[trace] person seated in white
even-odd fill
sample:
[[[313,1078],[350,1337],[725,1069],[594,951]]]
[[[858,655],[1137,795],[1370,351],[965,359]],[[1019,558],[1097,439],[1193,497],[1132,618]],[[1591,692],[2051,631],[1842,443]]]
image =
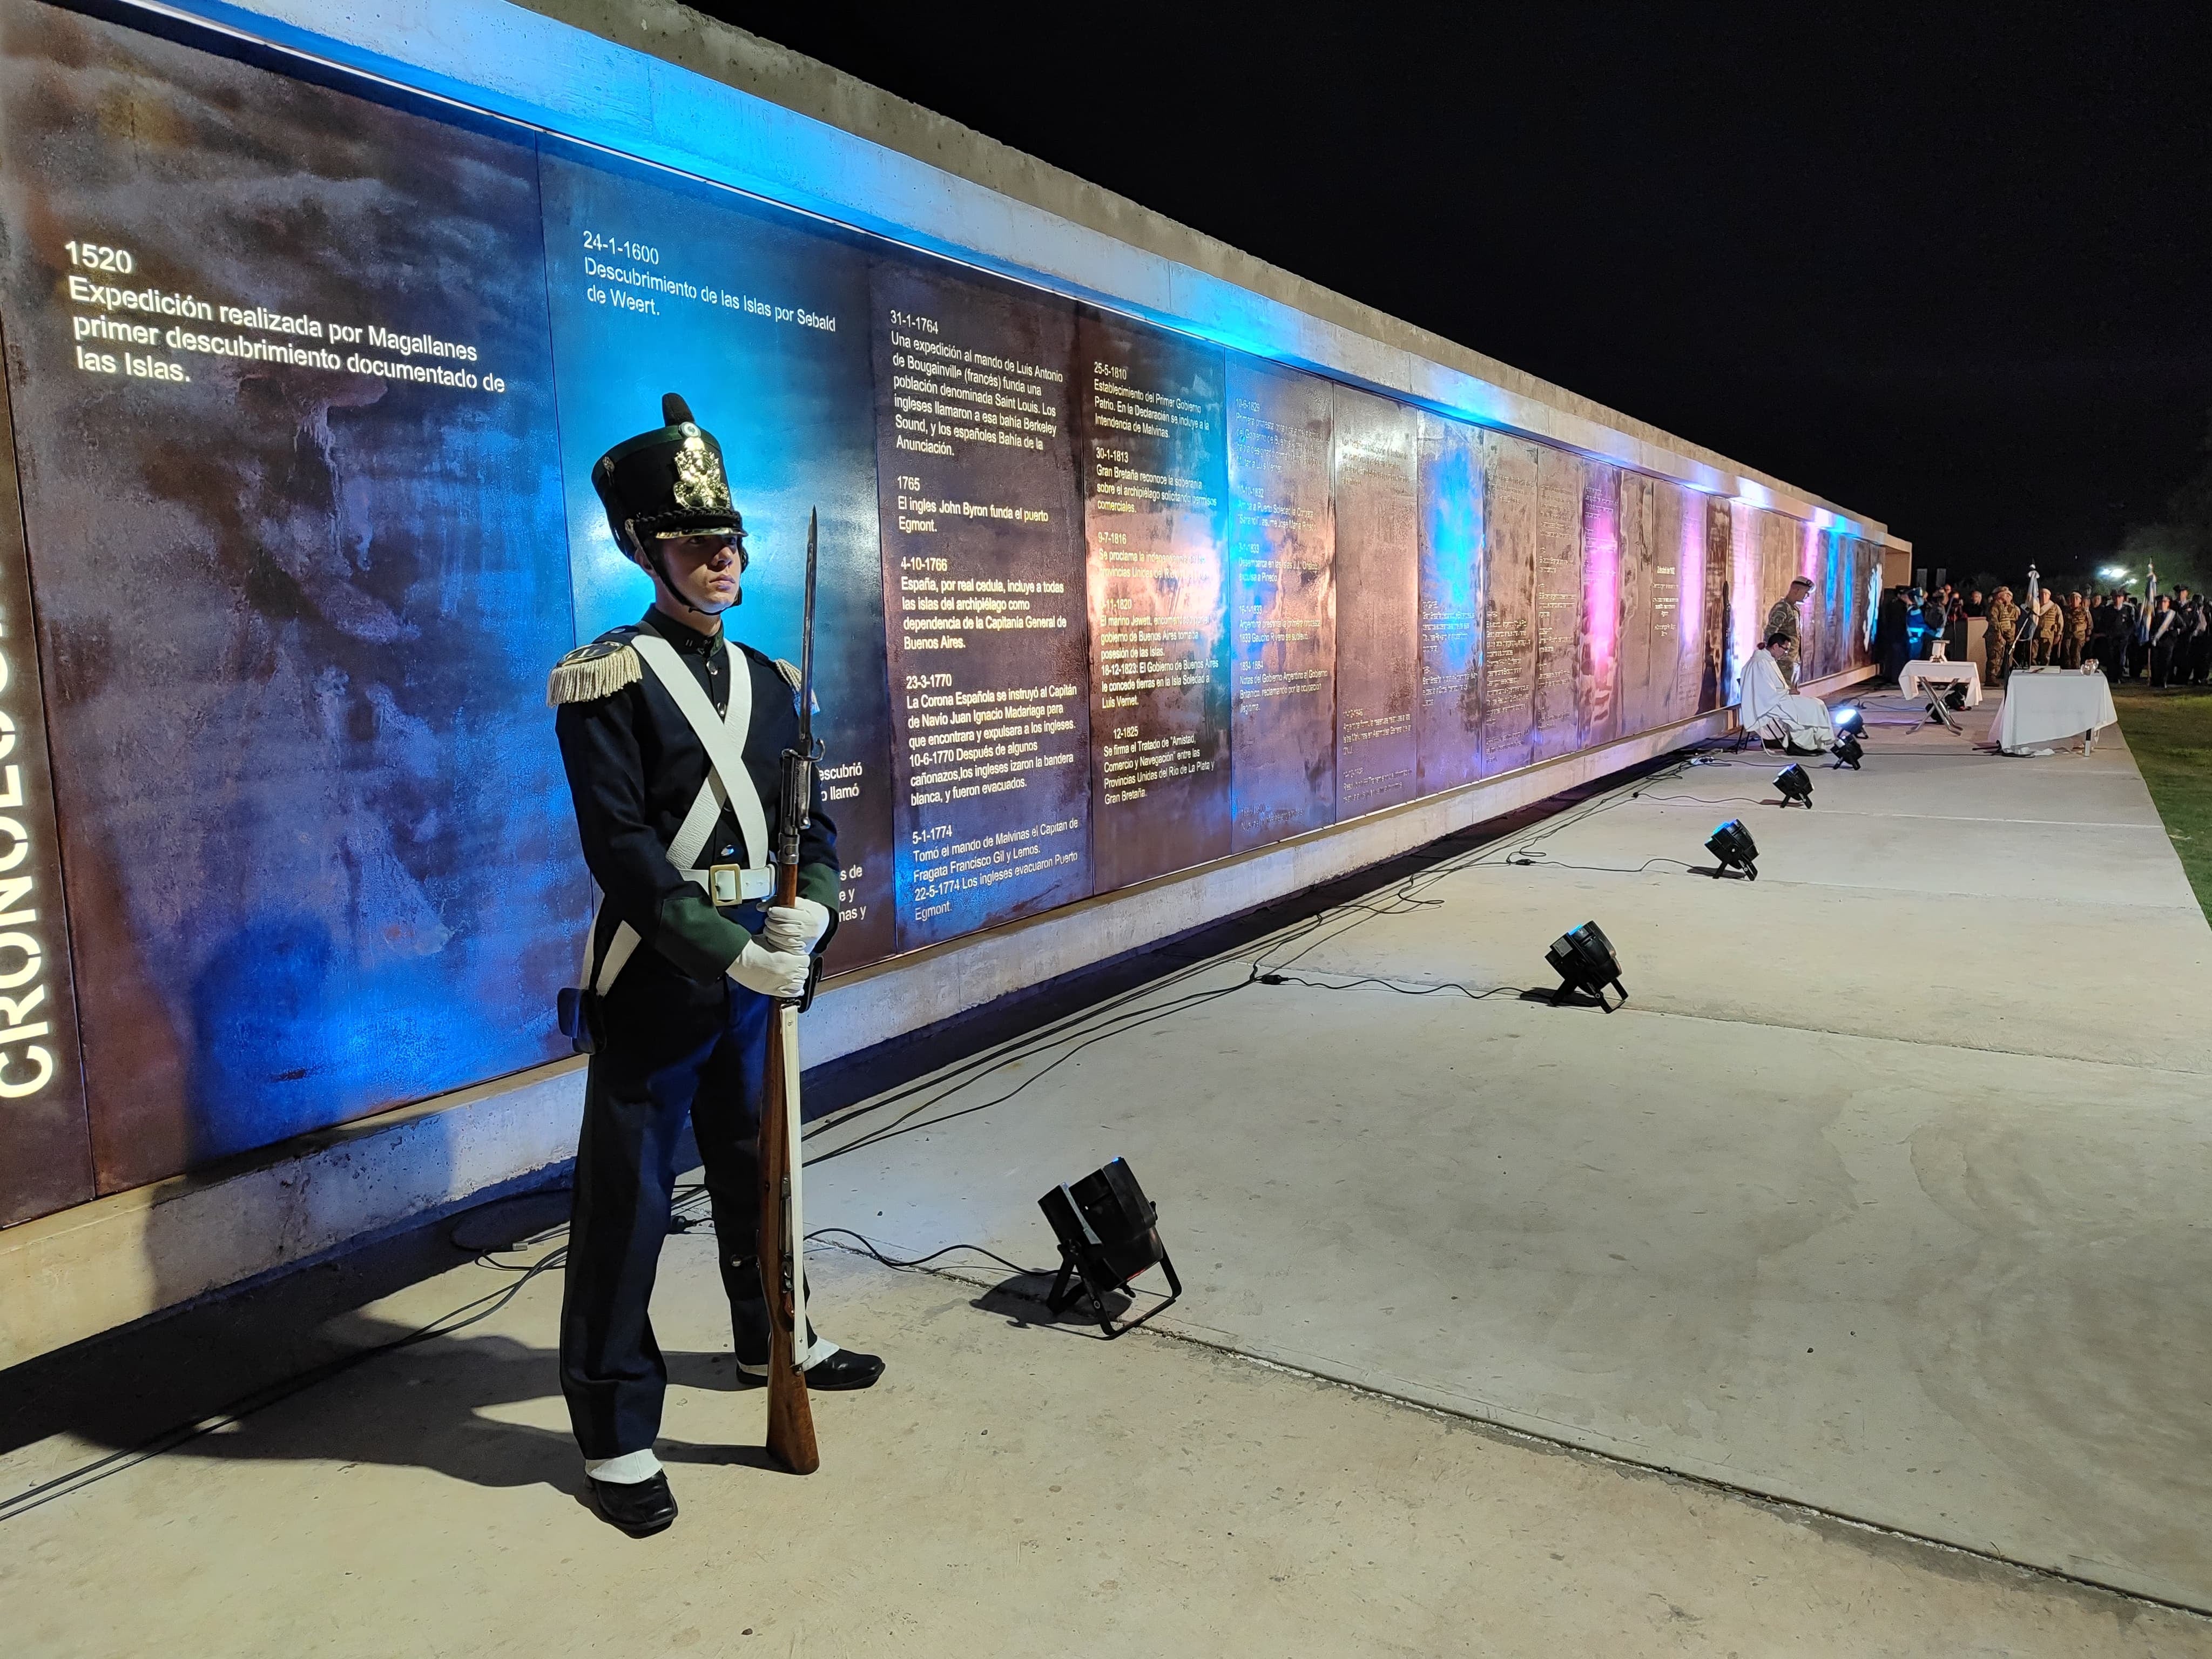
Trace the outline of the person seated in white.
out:
[[[1825,752],[1834,745],[1834,733],[1827,707],[1816,697],[1793,693],[1785,671],[1772,653],[1778,642],[1786,647],[1787,641],[1770,639],[1752,653],[1742,679],[1738,717],[1746,729],[1800,754]]]

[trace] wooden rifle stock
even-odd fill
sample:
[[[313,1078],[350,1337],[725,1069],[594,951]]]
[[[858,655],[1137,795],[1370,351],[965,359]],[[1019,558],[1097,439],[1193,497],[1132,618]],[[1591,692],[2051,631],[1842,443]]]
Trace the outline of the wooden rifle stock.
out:
[[[809,1341],[805,1293],[802,1188],[799,1163],[800,1080],[797,1036],[798,1003],[778,1001],[767,1053],[769,1087],[758,1135],[761,1233],[758,1253],[769,1315],[767,1449],[794,1474],[811,1474],[820,1464],[803,1363]],[[796,905],[802,833],[811,809],[817,753],[812,727],[813,635],[817,565],[818,517],[811,510],[806,550],[800,675],[797,690],[798,744],[782,755],[777,833],[775,905],[788,908]]]
[[[793,1290],[804,1272],[803,1240],[791,1239],[787,1261],[787,1210],[799,1150],[793,1127],[799,1118],[796,1008],[792,1003],[778,1002],[769,1035],[768,1066],[769,1089],[757,1137],[761,1189],[758,1261],[768,1301],[769,1331],[766,1445],[769,1454],[794,1474],[812,1474],[820,1462],[802,1362],[807,1334],[798,1328]],[[798,897],[796,857],[779,866],[775,904],[789,908]]]

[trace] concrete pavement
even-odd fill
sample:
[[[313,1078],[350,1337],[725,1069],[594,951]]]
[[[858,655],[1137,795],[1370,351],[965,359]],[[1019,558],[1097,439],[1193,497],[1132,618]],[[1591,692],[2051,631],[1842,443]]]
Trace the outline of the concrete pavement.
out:
[[[1864,772],[1818,770],[1813,811],[1773,806],[1773,758],[1735,756],[1563,815],[1564,828],[1468,854],[1405,890],[1419,899],[1255,956],[1313,984],[1255,985],[1083,1049],[1006,1105],[872,1145],[821,1166],[811,1212],[919,1253],[958,1239],[1036,1253],[1036,1193],[1119,1152],[1150,1185],[1198,1283],[1170,1319],[1207,1340],[1500,1424],[2191,1606],[2212,1607],[2212,1561],[2197,1519],[2212,1510],[2212,1236],[2201,1219],[2212,1153],[2208,929],[2122,743],[2035,761],[1978,752],[1994,699],[1960,736],[1877,726]],[[1549,985],[1543,946],[1595,915],[1619,947],[1633,1000],[1619,1014],[1529,1004],[1511,991]],[[1741,815],[1760,844],[1759,882],[1714,882],[1653,858],[1698,862],[1712,823]],[[1013,1071],[970,1085],[925,1117],[1001,1093]],[[860,1114],[820,1136],[817,1156],[890,1112]],[[1249,970],[1237,960],[1181,988],[1235,985]]]
[[[214,1656],[1018,1656],[1654,1654],[2209,1656],[2212,1621],[1717,1493],[1152,1335],[1103,1343],[1074,1328],[1036,1324],[1036,1307],[953,1282],[817,1255],[815,1284],[846,1334],[884,1345],[895,1368],[870,1395],[816,1398],[823,1469],[801,1480],[758,1467],[762,1395],[732,1390],[711,1243],[696,1235],[670,1241],[654,1312],[674,1377],[662,1447],[684,1511],[672,1530],[644,1542],[616,1535],[588,1512],[551,1376],[557,1280],[543,1277],[485,1325],[372,1364],[4,1524],[0,1585],[11,1654],[92,1659],[159,1652]],[[405,1329],[479,1293],[495,1275],[463,1266],[342,1319],[350,1341]],[[92,1449],[63,1437],[7,1460],[11,1487],[35,1451],[66,1462]]]
[[[622,1540],[586,1510],[551,1370],[557,1279],[541,1276],[478,1325],[368,1363],[143,1462],[122,1462],[0,1521],[0,1611],[24,1654],[747,1653],[865,1655],[1787,1653],[2212,1654],[2212,1620],[2099,1588],[2212,1607],[2206,1547],[2212,1290],[2201,1200],[2212,1159],[2198,1009],[2212,943],[2125,754],[2001,761],[1948,734],[1877,728],[1864,774],[1819,773],[1814,812],[1763,806],[1774,763],[1749,756],[1595,799],[1498,845],[1469,844],[1412,879],[841,1114],[810,1136],[810,1224],[854,1228],[898,1254],[981,1243],[1024,1265],[1052,1259],[1036,1194],[1120,1152],[1156,1196],[1188,1293],[1153,1328],[1113,1343],[1041,1314],[1035,1282],[964,1254],[944,1274],[898,1274],[821,1246],[813,1269],[825,1328],[893,1362],[878,1391],[817,1400],[825,1468],[801,1481],[760,1468],[758,1394],[733,1391],[711,1246],[700,1233],[670,1239],[654,1313],[675,1377],[663,1447],[685,1513],[659,1540]],[[327,1354],[397,1335],[506,1281],[432,1238],[388,1284],[325,1268],[47,1364],[0,1453],[0,1494],[19,1493]],[[1620,947],[1632,1002],[1617,1014],[1529,1001],[1551,937],[1595,915]],[[1756,885],[1691,876],[1705,834],[1723,813],[1743,815],[1763,854]]]

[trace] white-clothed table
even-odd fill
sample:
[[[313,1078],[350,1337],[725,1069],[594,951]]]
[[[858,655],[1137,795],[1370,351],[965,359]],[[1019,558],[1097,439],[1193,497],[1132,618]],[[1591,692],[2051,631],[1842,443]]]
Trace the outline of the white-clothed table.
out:
[[[1976,707],[1983,701],[1979,671],[1976,664],[1969,661],[1936,662],[1917,659],[1905,665],[1899,673],[1900,693],[1909,697],[1921,693],[1923,684],[1960,684],[1966,689],[1966,707]]]
[[[2090,739],[2097,731],[2117,721],[2117,713],[2104,675],[2057,669],[2015,670],[2008,680],[1993,735],[1999,748],[2008,752],[2021,752],[2077,738]]]
[[[1753,650],[1743,673],[1738,714],[1741,724],[1764,738],[1793,744],[1802,751],[1824,751],[1834,746],[1834,733],[1828,709],[1818,698],[1793,693],[1779,666],[1765,650]]]

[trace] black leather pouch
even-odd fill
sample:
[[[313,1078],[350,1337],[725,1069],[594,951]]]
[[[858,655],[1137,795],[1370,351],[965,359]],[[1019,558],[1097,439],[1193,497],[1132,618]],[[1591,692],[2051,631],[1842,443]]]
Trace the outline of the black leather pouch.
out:
[[[577,988],[563,988],[557,994],[557,1016],[560,1030],[572,1040],[574,1052],[587,1055],[597,1052],[604,1046],[605,1034],[603,1000],[595,991]]]

